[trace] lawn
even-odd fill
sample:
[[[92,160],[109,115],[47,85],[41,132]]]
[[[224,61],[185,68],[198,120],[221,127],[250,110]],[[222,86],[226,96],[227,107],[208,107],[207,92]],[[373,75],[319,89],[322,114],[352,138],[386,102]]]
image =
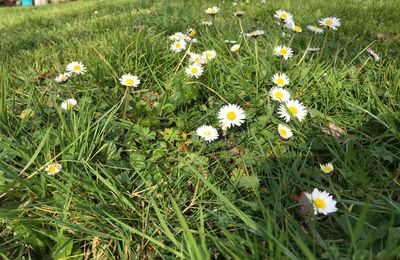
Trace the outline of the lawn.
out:
[[[319,0],[247,1],[234,1],[144,0],[81,1],[37,7],[0,8],[0,259],[341,259],[394,259],[400,257],[400,3],[396,0],[323,1]],[[289,103],[280,103],[269,93],[275,84],[271,79],[275,73],[285,73],[290,81],[284,89],[308,111],[304,118],[288,113],[289,122],[278,113],[289,109]],[[221,107],[232,103],[244,111],[245,119],[228,128],[220,124],[218,116]],[[214,49],[216,57],[201,64],[202,75],[198,77],[187,76],[190,52],[200,53]],[[336,202],[337,211],[321,215],[322,205],[305,196],[316,188],[329,193]],[[303,31],[298,33],[279,24],[273,13],[282,9],[291,12]],[[317,25],[320,17],[340,17],[341,25],[335,30],[324,28],[322,35],[307,30],[307,25]],[[192,27],[187,47],[178,54],[172,50],[170,36],[177,32],[185,33]],[[87,72],[71,74],[63,84],[54,80],[73,61],[81,62]],[[203,125],[213,126],[218,132],[218,139],[207,141],[196,131]],[[274,47],[284,45],[293,49],[293,56],[287,59],[274,55]],[[119,79],[129,73],[138,77],[140,84],[130,87]],[[284,139],[277,125],[289,126],[294,136]],[[218,5],[220,12],[214,17],[206,14],[205,9]],[[77,105],[67,110],[62,103],[68,99],[76,99]],[[262,29],[266,34],[248,38],[244,33]],[[329,163],[335,167],[331,173],[324,173],[319,166]],[[378,61],[366,51],[371,48],[382,57]],[[238,51],[231,51],[233,44],[233,40],[241,46]],[[239,10],[246,12],[239,18],[232,14]]]

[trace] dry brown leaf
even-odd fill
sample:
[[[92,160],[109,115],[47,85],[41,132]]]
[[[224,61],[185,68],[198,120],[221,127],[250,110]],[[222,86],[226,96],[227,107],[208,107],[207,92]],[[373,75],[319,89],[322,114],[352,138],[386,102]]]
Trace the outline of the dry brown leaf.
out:
[[[322,129],[323,132],[331,136],[332,136],[340,143],[344,142],[344,140],[342,136],[345,132],[346,131],[342,128],[338,126],[334,123],[332,122],[328,122]]]
[[[230,151],[231,152],[235,154],[236,156],[240,157],[241,156],[241,152],[237,146],[235,146],[231,148]]]
[[[304,215],[311,215],[313,212],[313,207],[309,200],[305,194],[305,192],[301,192],[300,195],[298,195],[294,193],[290,195],[291,198],[299,204],[299,211]]]
[[[193,143],[189,140],[188,140],[184,142],[183,142],[180,147],[179,147],[177,151],[183,153],[187,153],[188,151],[188,146]]]
[[[43,73],[38,76],[38,80],[45,80],[47,78],[52,78],[53,76],[53,75],[51,71],[46,71],[48,72]]]

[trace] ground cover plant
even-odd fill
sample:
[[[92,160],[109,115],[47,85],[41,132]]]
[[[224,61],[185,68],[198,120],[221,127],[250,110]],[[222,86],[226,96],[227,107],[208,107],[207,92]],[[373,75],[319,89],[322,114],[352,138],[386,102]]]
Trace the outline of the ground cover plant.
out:
[[[260,1],[113,0],[109,1],[81,1],[41,7],[0,9],[0,251],[2,259],[176,259],[333,259],[344,258],[367,259],[394,259],[400,256],[400,132],[400,74],[399,67],[400,3],[394,0],[380,1],[331,1],[310,0]]]

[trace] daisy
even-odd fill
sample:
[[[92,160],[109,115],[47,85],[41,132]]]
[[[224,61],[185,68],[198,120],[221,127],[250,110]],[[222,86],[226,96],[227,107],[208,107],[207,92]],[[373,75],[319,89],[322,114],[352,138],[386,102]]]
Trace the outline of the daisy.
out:
[[[194,63],[186,68],[185,71],[188,76],[191,77],[199,78],[202,74],[203,73],[203,69],[202,66],[196,63]]]
[[[49,174],[47,175],[51,175],[53,176],[61,171],[62,167],[62,165],[57,163],[53,163],[46,166],[45,171]]]
[[[328,17],[326,18],[322,18],[319,20],[319,24],[326,27],[330,28],[334,30],[337,30],[337,26],[338,28],[341,24],[341,20],[335,17]]]
[[[294,31],[299,33],[302,32],[302,28],[300,26],[296,25],[293,27],[293,29]]]
[[[170,36],[169,37],[170,40],[173,41],[177,41],[181,40],[184,34],[181,32],[176,32],[176,33]]]
[[[68,73],[63,73],[58,75],[55,79],[56,82],[60,83],[64,83],[70,78],[71,74],[71,73],[66,72]]]
[[[184,50],[187,44],[185,40],[181,39],[176,41],[170,46],[170,48],[171,50],[176,53],[180,53],[183,49]]]
[[[225,127],[229,128],[233,126],[239,126],[244,122],[245,118],[245,114],[243,109],[236,105],[232,104],[229,104],[224,106],[219,110],[218,115],[218,119],[220,120],[220,124]]]
[[[290,93],[286,90],[282,88],[278,87],[273,87],[270,91],[270,96],[273,100],[281,102],[285,102],[289,101],[290,97]]]
[[[281,105],[280,104],[278,113],[282,119],[283,117],[285,121],[288,122],[294,117],[298,119],[300,121],[304,120],[305,116],[307,115],[307,111],[305,106],[300,102],[297,100],[290,100]]]
[[[279,124],[278,127],[278,132],[281,137],[285,139],[288,139],[293,136],[292,130],[286,126],[285,125]]]
[[[196,134],[202,138],[206,141],[210,142],[215,140],[218,139],[218,132],[214,127],[207,125],[203,125],[196,130]]]
[[[309,47],[307,50],[310,52],[317,52],[321,49],[319,48]]]
[[[245,36],[251,38],[256,38],[265,34],[266,33],[262,30],[257,30],[249,33],[245,33]]]
[[[233,52],[237,52],[239,49],[240,48],[240,44],[235,44],[229,49]]]
[[[320,164],[320,168],[322,171],[323,172],[327,174],[331,173],[334,169],[333,165],[331,164],[333,163],[328,163],[326,164]]]
[[[286,60],[291,57],[293,56],[293,52],[291,48],[289,47],[284,46],[286,45],[280,46],[280,45],[274,48],[274,55],[279,56],[281,56]]]
[[[308,24],[307,29],[317,34],[319,34],[323,33],[323,29],[318,27],[318,26],[309,25]]]
[[[319,213],[326,215],[337,211],[336,204],[337,203],[329,193],[325,191],[320,191],[319,189],[315,188],[314,189],[311,194],[306,192],[305,194],[306,196],[310,201],[313,205],[314,209],[314,214],[316,215]]]
[[[281,19],[281,20],[286,21],[292,19],[293,19],[293,15],[290,13],[284,10],[278,10],[274,15],[274,17]]]
[[[289,84],[289,79],[286,75],[285,73],[277,73],[273,75],[272,79],[273,83],[280,87],[282,87]]]
[[[212,21],[202,21],[201,24],[207,26],[212,26],[213,22],[212,24]]]
[[[370,48],[368,48],[367,51],[376,61],[380,61],[381,59],[381,57],[374,51]]]
[[[128,87],[136,87],[141,83],[138,77],[130,74],[125,74],[119,79],[121,84]]]
[[[67,65],[67,71],[71,73],[82,74],[86,72],[86,68],[85,67],[82,63],[78,62],[72,62]]]
[[[205,13],[210,15],[214,16],[219,13],[219,8],[215,6],[214,7],[208,8],[205,10]]]
[[[243,16],[245,12],[243,11],[237,11],[232,14],[236,17],[242,17]]]
[[[205,64],[206,62],[204,58],[203,59],[202,55],[195,53],[189,53],[189,62],[194,63],[201,64]]]
[[[217,53],[215,52],[217,51],[211,50],[207,50],[203,52],[202,56],[203,58],[206,62],[206,63],[216,58]]]
[[[72,99],[68,99],[62,102],[61,104],[61,108],[64,110],[73,110],[71,109],[77,105],[77,100],[73,98]]]

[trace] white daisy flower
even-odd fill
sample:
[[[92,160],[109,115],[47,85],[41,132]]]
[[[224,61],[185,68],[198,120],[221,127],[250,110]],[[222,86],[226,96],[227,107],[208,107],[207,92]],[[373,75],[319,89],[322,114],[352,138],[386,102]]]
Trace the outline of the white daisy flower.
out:
[[[237,52],[240,48],[240,44],[234,44],[230,49],[231,52]]]
[[[310,52],[317,52],[321,49],[319,48],[309,47],[307,50]]]
[[[270,90],[270,94],[269,92],[271,98],[276,101],[283,102],[289,101],[290,97],[290,93],[286,90],[282,88],[278,87],[274,87]]]
[[[257,30],[249,33],[245,33],[245,36],[249,38],[256,38],[260,36],[262,36],[266,33],[262,30]]]
[[[291,48],[289,47],[284,46],[286,45],[280,46],[280,45],[274,48],[274,55],[279,56],[281,56],[286,60],[291,57],[293,56],[293,52]]]
[[[61,171],[62,167],[62,165],[57,163],[54,163],[50,164],[46,166],[45,171],[46,171],[48,175],[53,175],[53,176]]]
[[[285,139],[288,139],[293,136],[293,133],[291,129],[284,125],[280,124],[278,126],[278,132],[281,137]]]
[[[284,10],[278,10],[274,15],[274,17],[281,19],[281,20],[286,21],[292,19],[293,19],[293,15],[290,13]]]
[[[319,34],[323,33],[323,29],[318,27],[318,26],[309,25],[308,24],[307,29],[317,34]]]
[[[338,28],[341,24],[341,22],[339,18],[333,17],[329,17],[325,18],[321,18],[319,21],[319,24],[326,27],[330,28],[334,30],[337,30],[337,26]]]
[[[189,62],[194,63],[200,64],[202,65],[206,63],[206,62],[202,55],[195,53],[189,53]]]
[[[281,87],[285,86],[289,84],[289,79],[285,73],[277,73],[273,75],[272,79],[273,83],[280,87]]]
[[[59,83],[63,83],[67,81],[70,78],[71,74],[72,73],[70,73],[66,72],[68,73],[63,73],[58,75],[55,79],[55,81]]]
[[[122,76],[121,76],[120,80],[119,78],[121,84],[128,87],[137,87],[141,82],[138,77],[130,74],[126,74]]]
[[[324,164],[320,164],[320,167],[321,171],[327,174],[331,173],[334,169],[333,165],[331,164],[333,163],[328,163]]]
[[[77,104],[77,100],[73,98],[72,99],[68,99],[62,102],[61,104],[61,108],[64,110],[72,110]]]
[[[232,14],[237,17],[241,17],[246,13],[244,11],[237,11]]]
[[[82,74],[86,72],[86,68],[85,67],[82,63],[78,62],[72,62],[67,65],[67,71],[71,73]]]
[[[196,134],[202,138],[206,141],[210,142],[215,140],[218,139],[218,132],[214,127],[207,125],[203,125],[196,130]]]
[[[306,117],[307,113],[306,107],[300,102],[297,100],[290,100],[281,105],[280,104],[278,113],[281,118],[284,118],[285,121],[288,122],[294,117],[301,121]]]
[[[337,211],[336,204],[337,203],[329,193],[325,191],[320,191],[319,189],[315,188],[311,194],[309,193],[305,193],[306,196],[310,201],[313,205],[314,209],[314,214],[316,215],[319,213],[326,215]]]
[[[212,21],[202,21],[201,24],[207,26],[212,26],[213,22],[212,24]]]
[[[219,8],[215,6],[214,7],[208,8],[205,10],[205,13],[210,15],[214,16],[219,13]]]
[[[188,76],[191,77],[199,78],[202,74],[203,73],[203,69],[202,66],[196,63],[194,63],[186,68],[185,71]]]
[[[170,47],[171,50],[176,53],[179,53],[186,48],[187,42],[185,40],[181,39],[179,40],[174,42]]]
[[[176,33],[170,36],[169,37],[170,40],[176,42],[174,41],[178,41],[181,40],[184,34],[181,32],[176,32]]]
[[[299,33],[302,32],[302,28],[300,26],[296,25],[293,27],[293,29],[294,31]]]
[[[212,50],[207,50],[202,53],[202,57],[206,62],[206,63],[216,58],[217,54],[216,51]]]
[[[381,57],[374,51],[370,48],[368,48],[367,51],[376,61],[380,61],[381,59]]]
[[[243,109],[236,105],[232,104],[229,104],[224,106],[219,110],[218,115],[218,119],[220,120],[220,124],[225,127],[229,128],[233,126],[239,126],[244,122],[245,118],[246,117]]]

